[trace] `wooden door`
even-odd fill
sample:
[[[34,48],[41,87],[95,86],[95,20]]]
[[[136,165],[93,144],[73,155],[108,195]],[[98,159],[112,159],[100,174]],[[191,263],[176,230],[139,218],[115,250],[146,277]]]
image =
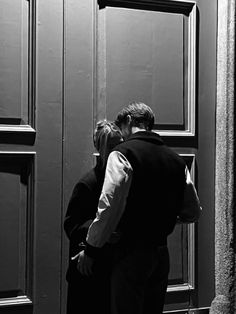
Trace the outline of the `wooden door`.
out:
[[[90,1],[68,2],[66,13],[66,96],[65,123],[66,127],[65,158],[67,165],[65,169],[65,205],[68,200],[72,186],[83,172],[93,164],[92,132],[95,122],[102,118],[114,119],[119,110],[133,100],[145,102],[152,107],[156,116],[155,131],[162,135],[165,142],[185,158],[197,187],[203,208],[203,213],[199,223],[188,225],[177,225],[169,240],[171,260],[171,268],[165,308],[166,313],[178,311],[185,313],[191,308],[206,314],[214,296],[214,147],[215,131],[216,25],[217,2],[209,0],[192,1],[188,0],[102,0],[100,1]]]
[[[60,313],[61,257],[62,151],[63,110],[62,102],[63,22],[63,1],[57,1],[13,0],[0,0],[0,7],[0,182],[0,313],[42,313],[55,314]]]
[[[104,117],[114,119],[118,111],[131,100],[144,101],[154,109],[157,123],[154,129],[161,134],[166,142],[185,158],[197,185],[203,208],[203,214],[198,224],[189,226],[178,225],[170,240],[172,266],[165,308],[167,312],[192,308],[207,309],[213,299],[214,289],[214,167],[215,110],[216,1],[208,0],[189,1],[171,0],[112,0],[108,1],[84,0],[77,1],[57,0],[44,1],[28,0],[0,0],[0,7],[0,216],[0,313],[52,314],[65,313],[66,295],[65,273],[67,265],[68,243],[62,228],[63,219],[73,186],[82,174],[94,164],[92,137],[93,129],[97,120]]]

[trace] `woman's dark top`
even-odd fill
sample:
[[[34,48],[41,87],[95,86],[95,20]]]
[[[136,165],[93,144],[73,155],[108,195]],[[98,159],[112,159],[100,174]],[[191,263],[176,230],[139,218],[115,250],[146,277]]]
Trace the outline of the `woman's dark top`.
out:
[[[70,241],[69,254],[69,266],[67,272],[68,289],[67,310],[67,314],[77,313],[86,314],[92,314],[96,312],[108,314],[109,312],[109,283],[111,250],[108,245],[103,248],[100,254],[95,261],[93,267],[93,274],[90,276],[82,276],[77,269],[77,259],[73,260],[70,259],[84,249],[83,243],[85,242],[88,228],[96,215],[98,203],[104,179],[104,171],[97,165],[84,176],[83,176],[75,186],[70,200],[68,206],[64,222],[64,229]]]

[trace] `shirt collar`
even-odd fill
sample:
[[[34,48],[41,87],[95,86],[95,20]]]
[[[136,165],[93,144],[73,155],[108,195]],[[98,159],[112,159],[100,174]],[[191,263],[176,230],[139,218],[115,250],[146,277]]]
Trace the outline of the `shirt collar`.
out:
[[[143,140],[145,141],[154,143],[158,145],[163,145],[164,143],[159,134],[156,133],[151,131],[138,131],[131,135],[125,142],[136,139]]]

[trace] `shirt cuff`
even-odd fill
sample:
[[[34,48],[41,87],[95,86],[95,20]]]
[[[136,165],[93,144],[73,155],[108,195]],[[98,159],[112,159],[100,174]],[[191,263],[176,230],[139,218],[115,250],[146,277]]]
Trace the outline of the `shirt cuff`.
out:
[[[85,245],[84,253],[88,256],[92,258],[96,258],[100,256],[99,255],[101,254],[101,249],[100,247],[96,247],[91,245],[86,242],[86,247]]]

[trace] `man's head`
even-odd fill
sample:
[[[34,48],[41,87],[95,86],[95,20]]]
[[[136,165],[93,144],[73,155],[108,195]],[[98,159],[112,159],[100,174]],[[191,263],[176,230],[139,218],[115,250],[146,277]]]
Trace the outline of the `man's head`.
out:
[[[153,127],[155,119],[154,113],[153,112],[151,108],[145,104],[141,102],[131,102],[128,106],[122,109],[118,114],[115,122],[116,124],[121,130],[124,137],[127,138],[133,133],[134,129],[137,130],[142,130],[151,131]]]
[[[94,133],[93,139],[95,148],[96,148],[99,153],[101,162],[103,166],[105,166],[108,156],[114,147],[124,140],[123,139],[120,129],[116,126],[114,122],[107,121],[105,118],[104,120],[98,121],[95,128]]]

